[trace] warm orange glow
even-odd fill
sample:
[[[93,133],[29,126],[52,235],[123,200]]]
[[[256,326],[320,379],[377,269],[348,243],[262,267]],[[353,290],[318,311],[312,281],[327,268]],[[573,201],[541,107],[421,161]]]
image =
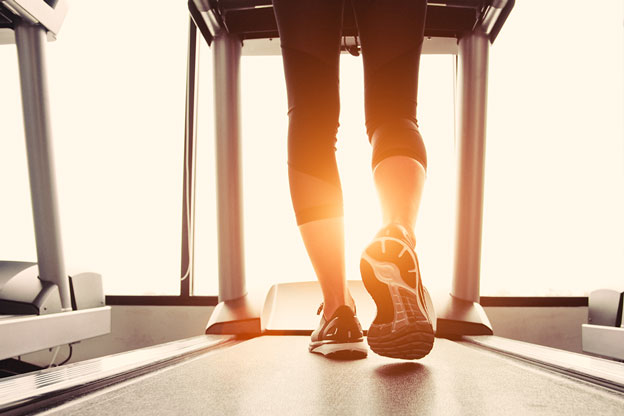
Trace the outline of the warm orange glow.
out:
[[[484,295],[581,295],[599,287],[621,284],[624,267],[624,131],[622,121],[624,110],[622,2],[601,2],[599,7],[586,7],[586,2],[519,0],[490,52],[490,67],[481,289]],[[108,294],[174,293],[179,289],[182,165],[188,8],[150,8],[150,25],[169,28],[166,36],[155,38],[152,31],[136,31],[136,16],[144,15],[147,1],[111,0],[104,9],[93,1],[73,1],[58,40],[47,44],[47,61],[61,213],[67,263],[102,272]],[[247,276],[249,288],[284,282],[316,279],[296,226],[289,196],[286,159],[286,102],[281,57],[243,57],[242,67],[243,155]],[[424,55],[420,67],[418,119],[428,154],[428,176],[416,229],[417,245],[424,282],[433,292],[450,288],[453,260],[455,173],[453,118],[453,57]],[[344,193],[347,279],[359,279],[359,253],[379,227],[381,216],[370,170],[370,147],[364,130],[362,64],[360,58],[344,55],[341,62],[342,107],[337,155]],[[34,260],[35,255],[15,45],[0,45],[0,78],[4,80],[1,100],[0,183],[4,203],[0,211],[0,258]],[[217,255],[215,213],[212,71],[211,50],[202,42],[199,114],[196,280],[197,294],[217,294]]]

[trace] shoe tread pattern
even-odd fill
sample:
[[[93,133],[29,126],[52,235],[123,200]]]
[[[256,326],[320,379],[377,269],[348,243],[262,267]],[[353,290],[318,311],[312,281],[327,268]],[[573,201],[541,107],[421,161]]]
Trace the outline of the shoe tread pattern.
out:
[[[428,311],[423,291],[427,290],[421,284],[418,262],[415,252],[404,240],[390,236],[381,236],[372,241],[363,254],[360,266],[364,284],[377,306],[377,315],[368,332],[368,344],[373,351],[381,355],[394,358],[415,359],[424,357],[432,349],[434,341],[434,332],[431,320],[432,311]]]

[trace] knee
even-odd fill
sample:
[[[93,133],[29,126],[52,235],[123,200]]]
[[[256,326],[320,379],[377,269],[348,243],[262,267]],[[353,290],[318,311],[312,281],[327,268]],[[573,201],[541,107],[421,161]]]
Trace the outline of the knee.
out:
[[[427,157],[425,145],[415,120],[407,118],[397,118],[399,119],[389,120],[379,125],[373,129],[369,130],[369,139],[373,148],[372,165],[373,169],[383,160],[391,156],[395,156],[400,155],[410,157],[419,162],[427,170]]]
[[[335,181],[335,168],[336,162],[335,157],[338,126],[338,108],[317,108],[311,108],[305,105],[292,107],[289,113],[288,142],[288,165],[298,170],[331,182]]]

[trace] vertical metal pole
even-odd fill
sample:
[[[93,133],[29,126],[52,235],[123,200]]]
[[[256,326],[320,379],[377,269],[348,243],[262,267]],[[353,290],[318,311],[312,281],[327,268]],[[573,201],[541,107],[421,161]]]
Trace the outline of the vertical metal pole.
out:
[[[183,175],[182,237],[181,270],[180,295],[187,297],[193,294],[194,264],[195,211],[196,161],[196,120],[199,58],[199,42],[197,42],[197,29],[193,19],[189,17],[189,36],[187,65],[185,120]]]
[[[42,27],[20,22],[15,30],[21,85],[25,131],[35,235],[40,279],[52,282],[58,285],[63,310],[72,310],[68,276],[65,270],[58,206],[50,118],[45,62],[45,32]]]
[[[483,199],[486,119],[487,83],[489,43],[488,37],[479,30],[465,36],[459,41],[458,78],[458,89],[456,131],[458,136],[456,141],[458,158],[457,205],[454,276],[451,294],[456,297],[468,301],[479,302],[480,294],[480,269]]]
[[[240,99],[239,94],[240,74],[241,40],[236,36],[222,32],[216,36],[212,45],[213,49],[216,141],[218,241],[219,247],[219,298],[221,302],[236,299],[246,295],[244,267],[242,208],[241,154],[240,143]]]

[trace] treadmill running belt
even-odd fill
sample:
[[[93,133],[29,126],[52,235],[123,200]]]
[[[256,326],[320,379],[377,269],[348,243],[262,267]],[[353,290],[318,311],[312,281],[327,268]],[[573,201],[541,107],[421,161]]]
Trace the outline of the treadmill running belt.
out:
[[[419,361],[392,360],[370,353],[368,358],[354,361],[333,361],[307,351],[308,336],[264,336],[211,352],[174,366],[89,395],[51,410],[44,414],[81,415],[169,415],[173,414],[196,415],[218,414],[225,415],[357,414],[480,415],[539,415],[543,414],[588,415],[621,415],[624,408],[624,395],[569,378],[469,344],[437,338],[431,354]]]

